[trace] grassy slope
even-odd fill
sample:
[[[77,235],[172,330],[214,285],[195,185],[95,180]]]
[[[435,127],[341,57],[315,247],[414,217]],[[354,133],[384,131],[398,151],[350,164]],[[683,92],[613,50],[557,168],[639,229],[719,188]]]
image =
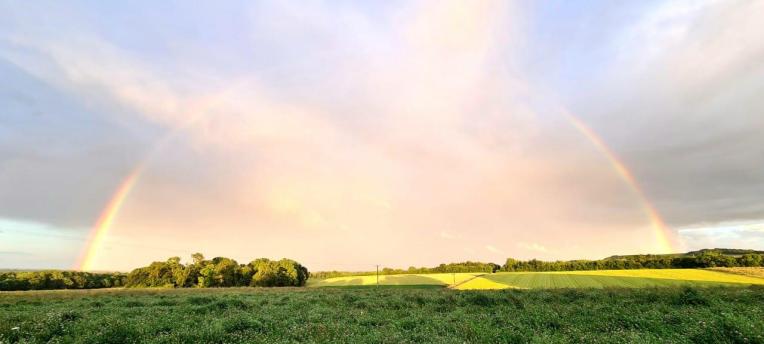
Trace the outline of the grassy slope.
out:
[[[640,287],[673,286],[690,284],[699,285],[740,284],[764,284],[764,279],[715,271],[695,269],[644,269],[640,270],[609,270],[587,271],[549,272],[517,272],[499,273],[481,276],[456,287],[463,290],[473,289],[534,288],[592,288],[615,287]]]
[[[252,288],[170,290],[108,290],[0,293],[0,342],[163,343],[311,342],[382,343],[489,343],[500,342],[575,343],[582,342],[703,343],[764,343],[764,288],[738,288],[683,289],[679,288],[474,291],[460,292],[444,288],[420,289],[373,288],[369,289],[317,288],[256,289]]]

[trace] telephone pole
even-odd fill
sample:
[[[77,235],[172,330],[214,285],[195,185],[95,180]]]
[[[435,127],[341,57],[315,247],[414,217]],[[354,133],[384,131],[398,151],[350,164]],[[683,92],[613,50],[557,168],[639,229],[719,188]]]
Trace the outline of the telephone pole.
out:
[[[376,286],[379,287],[379,265],[376,265]]]

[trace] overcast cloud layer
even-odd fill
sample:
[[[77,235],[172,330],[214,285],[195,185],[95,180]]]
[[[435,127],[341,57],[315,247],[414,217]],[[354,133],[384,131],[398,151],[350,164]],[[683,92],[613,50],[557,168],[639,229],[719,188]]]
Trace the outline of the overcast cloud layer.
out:
[[[200,251],[244,260],[262,256],[295,258],[314,269],[367,269],[373,264],[403,267],[469,259],[502,262],[506,257],[554,259],[599,258],[613,254],[661,252],[641,200],[597,147],[571,124],[564,113],[572,113],[593,130],[628,167],[679,243],[677,249],[728,247],[764,249],[764,97],[764,1],[641,2],[625,6],[606,3],[399,2],[359,5],[348,3],[242,3],[208,4],[166,3],[0,2],[0,205],[0,267],[69,267],[75,261],[93,224],[121,181],[143,163],[146,168],[119,214],[96,264],[101,269],[127,269],[158,259]]]

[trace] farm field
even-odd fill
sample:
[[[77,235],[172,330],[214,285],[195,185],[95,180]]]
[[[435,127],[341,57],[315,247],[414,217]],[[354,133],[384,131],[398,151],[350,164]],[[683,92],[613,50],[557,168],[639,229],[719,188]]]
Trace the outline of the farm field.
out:
[[[585,271],[543,272],[508,272],[483,275],[456,286],[459,290],[482,289],[494,289],[517,288],[526,289],[549,288],[597,288],[614,287],[633,288],[675,286],[689,285],[700,286],[729,285],[764,285],[764,279],[750,276],[702,269],[640,269],[638,270],[607,270]]]
[[[282,343],[286,342],[379,343],[492,343],[496,342],[561,343],[597,342],[610,343],[764,343],[764,288],[759,286],[741,287],[688,288],[684,287],[595,289],[458,291],[447,288],[268,288],[67,290],[0,293],[0,343],[45,343],[49,342],[106,343]]]
[[[379,285],[391,286],[414,285],[447,286],[462,283],[476,276],[482,275],[482,273],[438,273],[434,274],[411,274],[389,275],[379,275]],[[352,286],[371,286],[377,284],[377,276],[373,275],[366,275],[362,276],[354,276],[338,277],[321,280],[308,280],[308,287],[335,287],[339,286],[343,287]]]
[[[693,285],[698,286],[764,284],[764,278],[703,269],[640,269],[638,270],[606,270],[584,271],[538,272],[501,272],[492,274],[472,273],[460,273],[384,275],[379,275],[379,284],[385,286],[418,286],[447,286],[462,290],[501,289],[512,288],[528,289],[547,288],[593,288],[616,287],[630,288]],[[348,276],[308,282],[308,287],[359,286],[376,286],[376,276]]]
[[[710,270],[729,273],[742,275],[755,277],[764,278],[764,268],[760,267],[718,267],[716,268],[711,268]]]

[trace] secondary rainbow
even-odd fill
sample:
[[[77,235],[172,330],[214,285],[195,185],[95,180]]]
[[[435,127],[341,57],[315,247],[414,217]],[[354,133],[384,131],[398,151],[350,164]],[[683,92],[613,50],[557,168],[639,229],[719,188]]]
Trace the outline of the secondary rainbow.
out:
[[[572,125],[596,147],[609,161],[616,172],[626,183],[640,201],[653,229],[656,241],[662,253],[672,253],[677,251],[674,235],[664,221],[655,207],[649,200],[633,174],[611,149],[606,145],[602,138],[583,122],[568,111],[562,110],[564,115]]]

